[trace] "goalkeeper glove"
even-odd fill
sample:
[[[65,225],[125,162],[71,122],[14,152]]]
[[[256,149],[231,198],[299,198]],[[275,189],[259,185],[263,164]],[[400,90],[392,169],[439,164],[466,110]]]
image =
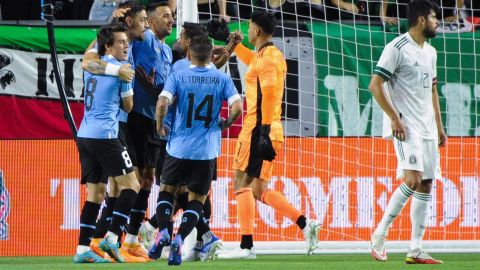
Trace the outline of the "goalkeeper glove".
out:
[[[275,159],[276,153],[274,148],[273,147],[272,142],[269,136],[270,130],[270,125],[262,125],[260,131],[259,145],[260,156],[261,156],[263,160],[271,161]]]

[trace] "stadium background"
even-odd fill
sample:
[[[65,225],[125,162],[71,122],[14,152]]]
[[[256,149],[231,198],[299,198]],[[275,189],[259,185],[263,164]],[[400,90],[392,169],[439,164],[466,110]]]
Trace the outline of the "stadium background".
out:
[[[325,244],[341,241],[349,243],[353,249],[357,243],[366,243],[380,218],[390,195],[401,182],[395,179],[396,162],[391,143],[381,140],[381,111],[373,100],[367,88],[373,68],[385,44],[398,34],[386,33],[381,26],[330,22],[285,22],[278,27],[274,41],[286,54],[289,70],[284,101],[284,122],[287,138],[274,173],[272,187],[284,192],[292,203],[306,213],[307,217],[320,219],[323,224],[319,239]],[[0,96],[0,190],[0,256],[38,256],[71,255],[78,235],[80,207],[85,198],[85,193],[78,180],[80,173],[77,152],[62,111],[53,79],[45,27],[27,26],[0,26],[1,81]],[[438,51],[438,78],[442,117],[449,137],[448,147],[442,150],[443,178],[435,180],[429,228],[425,237],[428,243],[438,243],[446,249],[458,242],[477,250],[480,237],[480,185],[479,181],[480,85],[478,32],[441,34],[431,42]],[[70,105],[77,123],[81,120],[83,107],[80,101],[82,90],[80,63],[83,51],[94,37],[98,28],[60,27],[56,31],[60,65],[71,101]],[[219,178],[212,190],[213,206],[212,227],[225,241],[239,241],[232,184],[231,159],[238,127],[224,134],[222,155],[219,162]],[[293,224],[259,203],[255,239],[263,242],[299,244],[303,237]],[[410,239],[409,206],[393,225],[389,239],[403,241]],[[240,79],[246,68],[233,57],[226,69],[236,80],[237,89],[243,89]],[[247,23],[231,22],[231,30],[240,28],[246,34]],[[27,241],[37,241],[31,248],[25,249],[23,245]],[[173,44],[174,32],[166,43]],[[153,206],[156,199],[153,195],[149,204]],[[39,241],[39,230],[46,236]]]

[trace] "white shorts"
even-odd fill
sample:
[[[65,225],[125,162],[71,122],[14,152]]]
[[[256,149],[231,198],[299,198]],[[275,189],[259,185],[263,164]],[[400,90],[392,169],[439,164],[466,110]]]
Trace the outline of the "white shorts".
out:
[[[397,179],[400,179],[404,177],[404,170],[411,170],[423,172],[422,180],[431,179],[441,179],[440,157],[437,140],[428,140],[412,135],[408,136],[406,141],[401,142],[396,137],[393,141],[398,163],[397,170]]]

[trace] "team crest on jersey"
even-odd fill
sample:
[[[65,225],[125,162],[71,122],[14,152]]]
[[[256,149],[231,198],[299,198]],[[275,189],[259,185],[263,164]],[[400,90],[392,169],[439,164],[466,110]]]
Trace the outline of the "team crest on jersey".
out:
[[[415,155],[411,155],[409,158],[410,165],[411,164],[416,164],[417,163],[417,159],[416,159]]]
[[[10,196],[5,184],[3,176],[3,171],[0,170],[0,240],[8,240],[9,233],[7,219],[8,216],[10,211]]]

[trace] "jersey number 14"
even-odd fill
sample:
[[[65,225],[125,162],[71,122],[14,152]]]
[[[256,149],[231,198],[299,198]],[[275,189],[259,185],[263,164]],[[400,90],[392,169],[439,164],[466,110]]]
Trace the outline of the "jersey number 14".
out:
[[[211,123],[213,120],[212,114],[213,112],[213,95],[206,95],[198,106],[198,107],[194,108],[195,100],[195,93],[189,93],[188,96],[189,101],[188,108],[186,128],[192,128],[192,120],[204,121],[204,128],[209,128]],[[204,106],[207,106],[205,114],[201,115],[202,111],[204,111]]]

